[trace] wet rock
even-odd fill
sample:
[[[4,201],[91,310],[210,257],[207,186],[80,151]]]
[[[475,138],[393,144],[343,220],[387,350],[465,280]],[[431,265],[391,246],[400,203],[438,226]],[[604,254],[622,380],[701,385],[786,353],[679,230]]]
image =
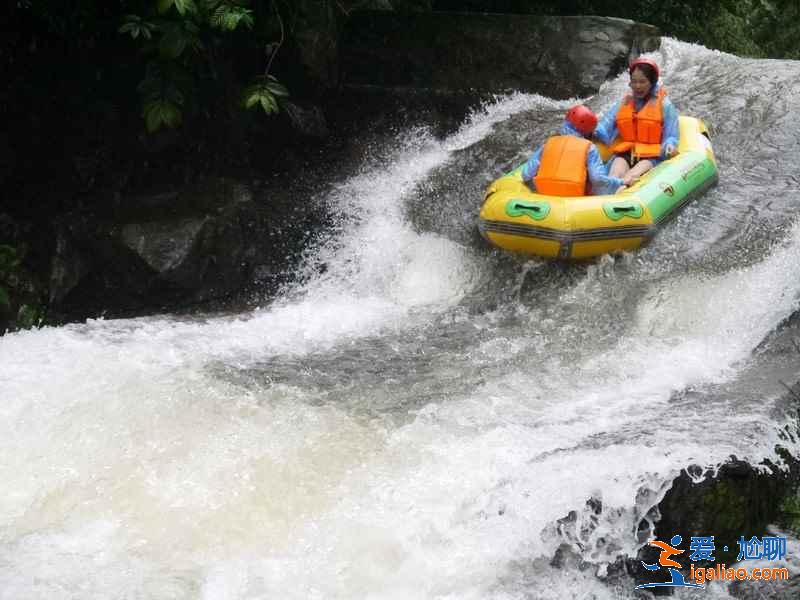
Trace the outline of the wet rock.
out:
[[[49,290],[49,304],[54,305],[60,304],[69,292],[76,287],[89,271],[89,267],[81,252],[77,248],[72,235],[68,227],[60,227],[57,232],[55,252],[53,258],[50,275]]]
[[[300,61],[313,86],[321,90],[328,90],[336,86],[338,78],[338,39],[339,17],[335,3],[325,2],[321,3],[315,0],[297,0],[294,9],[295,13],[293,29]]]
[[[800,596],[800,578],[795,576],[787,580],[778,580],[766,582],[762,581],[745,582],[735,582],[731,584],[729,591],[733,597],[742,600],[763,600],[767,598],[770,600],[797,600]]]
[[[208,220],[208,216],[202,216],[162,222],[125,224],[122,228],[120,237],[123,244],[138,255],[155,271],[161,274],[168,273],[176,270],[187,263],[192,249],[197,244],[198,235]]]
[[[13,151],[10,139],[8,134],[4,132],[0,132],[0,182],[4,182],[13,172],[17,161],[15,152]]]
[[[304,107],[290,101],[284,102],[284,109],[289,116],[296,131],[302,135],[319,138],[324,138],[329,135],[329,131],[326,119],[320,107],[315,105]]]
[[[496,92],[515,90],[541,93],[550,97],[563,98],[588,95],[596,92],[605,80],[620,73],[631,57],[660,47],[660,33],[655,27],[623,19],[590,16],[568,17],[545,17],[526,15],[443,13],[400,14],[383,11],[366,11],[353,14],[346,26],[341,43],[341,67],[343,84],[350,86],[409,87],[459,91],[465,89]]]
[[[46,287],[37,274],[30,256],[30,250],[26,240],[30,235],[30,224],[20,223],[8,214],[0,213],[0,336],[6,332],[37,325],[44,316],[46,296]]]
[[[684,471],[674,482],[671,488],[659,505],[662,516],[655,531],[659,540],[680,533],[687,541],[690,536],[715,536],[716,545],[720,548],[717,559],[728,564],[733,563],[738,552],[737,540],[743,535],[748,539],[754,535],[760,536],[779,514],[781,501],[791,485],[789,473],[772,464],[766,464],[758,469],[747,463],[734,458],[722,466],[716,474],[709,472],[701,483],[695,483],[690,475]],[[721,550],[728,545],[728,551]]]
[[[386,10],[390,11],[394,9],[390,0],[372,0],[364,3],[362,7],[365,10]]]
[[[789,469],[781,469],[769,462],[756,467],[732,457],[715,472],[709,471],[704,472],[698,467],[690,467],[674,480],[672,486],[658,506],[657,522],[653,538],[668,541],[677,534],[683,538],[679,548],[689,549],[692,536],[714,536],[714,561],[697,561],[692,564],[702,567],[713,567],[718,564],[732,565],[736,561],[739,550],[738,540],[743,536],[748,540],[755,536],[761,538],[768,530],[768,526],[781,519],[781,506],[788,493],[792,493],[797,477],[797,464],[786,455],[790,462]],[[658,563],[659,549],[645,545],[639,552],[635,561],[628,561],[627,570],[640,583],[652,581],[652,574],[644,570],[641,562]]]
[[[309,204],[298,214],[294,195],[288,192],[282,195],[276,191],[254,194],[248,185],[236,181],[215,179],[203,181],[180,191],[164,190],[122,199],[117,209],[102,215],[69,215],[60,220],[50,276],[50,302],[58,320],[75,320],[97,315],[122,316],[183,307],[227,299],[242,291],[255,279],[263,286],[266,272],[274,289],[283,275],[288,278],[289,265],[301,252],[311,232],[319,229],[321,219],[316,209]],[[264,296],[275,290],[263,289]]]

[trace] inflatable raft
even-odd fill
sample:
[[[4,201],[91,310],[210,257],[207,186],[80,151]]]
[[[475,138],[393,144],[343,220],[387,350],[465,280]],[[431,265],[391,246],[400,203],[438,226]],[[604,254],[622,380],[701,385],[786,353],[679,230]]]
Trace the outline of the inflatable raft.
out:
[[[532,191],[521,179],[522,165],[492,183],[487,189],[479,216],[478,226],[482,236],[494,245],[511,252],[569,260],[590,258],[607,253],[636,249],[654,236],[661,226],[687,203],[718,182],[718,170],[706,125],[698,119],[681,115],[679,119],[680,138],[678,154],[645,173],[636,184],[616,195],[565,197],[543,195]],[[597,144],[605,161],[609,155],[607,149]]]

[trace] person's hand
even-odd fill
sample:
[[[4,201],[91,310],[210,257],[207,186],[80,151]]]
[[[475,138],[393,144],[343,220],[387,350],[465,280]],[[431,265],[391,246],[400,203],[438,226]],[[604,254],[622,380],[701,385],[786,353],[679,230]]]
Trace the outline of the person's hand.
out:
[[[676,154],[676,150],[673,144],[667,144],[664,151],[666,158],[670,158]]]
[[[639,177],[637,176],[632,176],[629,174],[627,174],[623,176],[623,187],[628,187],[632,185],[636,182],[638,181]]]

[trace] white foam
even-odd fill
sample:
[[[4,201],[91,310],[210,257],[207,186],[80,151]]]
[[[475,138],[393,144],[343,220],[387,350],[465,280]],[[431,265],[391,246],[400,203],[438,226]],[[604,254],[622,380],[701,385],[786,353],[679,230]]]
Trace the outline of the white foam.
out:
[[[546,567],[561,544],[600,569],[619,555],[634,555],[640,543],[631,534],[665,493],[671,479],[688,464],[711,465],[733,453],[756,464],[782,442],[761,398],[733,409],[722,402],[697,407],[674,401],[673,392],[726,382],[739,371],[756,345],[798,306],[800,227],[760,263],[720,275],[652,275],[619,342],[574,364],[544,354],[550,346],[574,344],[576,330],[538,322],[540,311],[518,311],[518,331],[498,330],[499,315],[476,316],[474,346],[458,349],[486,376],[474,391],[445,391],[408,418],[395,421],[343,406],[323,387],[271,383],[268,370],[253,369],[251,386],[217,375],[211,367],[240,371],[271,358],[287,359],[299,371],[313,368],[314,354],[360,345],[362,339],[426,327],[484,284],[483,266],[469,249],[435,234],[414,232],[404,217],[404,196],[456,150],[482,139],[495,123],[517,112],[553,102],[515,94],[474,115],[455,135],[440,143],[422,132],[402,143],[394,157],[341,184],[328,199],[341,214],[337,237],[316,249],[303,284],[270,307],[233,317],[178,320],[166,317],[89,323],[10,335],[0,339],[0,457],[0,476],[7,492],[0,496],[0,598],[202,598],[206,600],[273,598],[556,598],[587,591],[599,598],[632,597],[627,590],[609,590],[589,571]],[[560,294],[564,302],[588,306],[598,278],[621,277],[609,259]],[[364,397],[379,393],[366,385],[355,390]],[[586,504],[590,499],[603,505],[596,516]],[[358,378],[343,375],[343,385],[359,386]]]

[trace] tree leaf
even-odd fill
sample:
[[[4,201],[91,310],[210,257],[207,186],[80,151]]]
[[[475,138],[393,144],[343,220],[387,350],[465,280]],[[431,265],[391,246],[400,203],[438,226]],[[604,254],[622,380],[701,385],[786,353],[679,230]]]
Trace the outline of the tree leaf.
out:
[[[159,110],[154,105],[150,105],[145,108],[144,113],[147,132],[152,133],[160,129],[162,123]]]
[[[251,108],[260,102],[260,98],[258,94],[252,94],[245,97],[245,108]]]
[[[174,0],[157,0],[157,11],[161,14],[165,13],[172,7]]]
[[[194,36],[190,34],[182,27],[178,24],[174,24],[165,31],[159,43],[159,50],[162,56],[169,59],[174,59],[178,57],[183,53],[187,46],[195,47],[199,40]]]
[[[154,30],[156,26],[152,23],[145,21],[137,15],[127,15],[123,24],[119,27],[118,32],[130,34],[133,39],[137,39],[139,35],[146,39],[150,39],[152,35],[152,30]]]
[[[172,128],[177,127],[180,123],[182,114],[178,107],[170,103],[162,106],[162,118],[165,124]]]
[[[245,104],[246,108],[252,108],[258,105],[268,114],[278,111],[278,106],[274,96],[272,94],[263,84],[257,84],[247,89],[245,100]]]
[[[163,126],[173,128],[180,124],[182,119],[182,114],[179,108],[169,101],[164,99],[148,102],[144,108],[144,115],[147,129],[150,134],[157,131]]]
[[[264,94],[260,97],[262,109],[268,114],[278,112],[278,106],[273,96]]]
[[[211,25],[225,31],[233,31],[241,24],[251,29],[254,23],[252,10],[246,8],[228,5],[223,3],[218,6],[214,11],[211,18]]]
[[[283,97],[288,97],[289,93],[288,89],[283,85],[277,82],[270,82],[265,85],[266,89],[270,91],[274,96]]]
[[[193,0],[172,0],[180,15],[184,15],[188,13],[193,14],[197,13],[197,8]]]
[[[268,114],[279,112],[280,106],[278,102],[278,98],[289,96],[289,92],[286,87],[279,83],[277,79],[273,76],[269,76],[260,78],[254,83],[246,88],[244,94],[244,104],[246,108],[252,108],[258,105]]]

